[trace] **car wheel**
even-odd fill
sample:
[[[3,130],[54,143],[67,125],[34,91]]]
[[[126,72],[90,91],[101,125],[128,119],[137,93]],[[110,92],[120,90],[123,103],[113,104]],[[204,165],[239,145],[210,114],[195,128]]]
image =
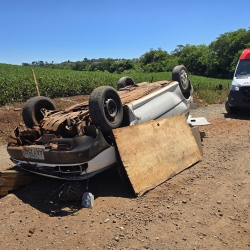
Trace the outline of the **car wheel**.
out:
[[[123,108],[121,100],[116,90],[113,88],[109,86],[102,86],[93,90],[91,94],[90,93],[89,104],[89,111],[93,124],[100,128],[101,131],[105,132],[109,132],[113,129],[117,128],[121,125],[123,118]]]
[[[230,107],[229,105],[228,98],[225,103],[225,108],[227,112],[227,113],[231,114],[235,114],[239,112],[240,108],[236,107]]]
[[[118,89],[123,88],[130,85],[135,85],[135,83],[131,77],[129,77],[125,76],[125,77],[120,78],[118,82],[117,83],[117,90],[120,90]]]
[[[22,116],[24,123],[28,128],[32,128],[34,125],[38,125],[41,120],[43,119],[43,115],[41,111],[42,108],[44,108],[48,110],[55,110],[56,108],[54,104],[51,99],[48,98],[43,96],[39,96],[31,98],[27,101],[22,110]]]
[[[179,83],[180,88],[182,92],[183,93],[188,92],[190,90],[191,86],[191,84],[188,78],[188,73],[186,67],[182,65],[177,65],[179,66],[175,66],[172,72],[172,81],[178,81]]]

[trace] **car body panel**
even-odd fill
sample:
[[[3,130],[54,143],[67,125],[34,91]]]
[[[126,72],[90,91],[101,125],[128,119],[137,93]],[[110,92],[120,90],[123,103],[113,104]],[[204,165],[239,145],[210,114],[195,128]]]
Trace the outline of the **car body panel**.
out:
[[[130,125],[132,125],[156,119],[161,118],[175,114],[186,113],[190,107],[190,101],[185,98],[181,92],[178,82],[175,82],[159,90],[139,99],[126,104],[130,111],[129,115],[130,119]]]
[[[116,155],[114,146],[110,146],[110,147],[99,153],[97,156],[86,162],[82,162],[71,164],[60,163],[60,164],[31,161],[20,160],[12,159],[14,163],[15,163],[21,168],[28,171],[42,175],[50,177],[59,179],[78,180],[83,180],[92,176],[113,166],[116,164]]]
[[[13,159],[16,159],[30,162],[35,161],[41,163],[47,162],[51,164],[79,164],[87,161],[92,159],[101,152],[110,147],[104,138],[101,132],[94,139],[89,136],[79,136],[72,138],[55,138],[51,140],[46,146],[42,145],[13,146],[10,144],[7,148],[7,150]],[[31,151],[33,149],[42,150],[43,158],[38,158],[30,156],[24,154],[25,151],[29,150]],[[66,145],[66,147],[63,146]]]
[[[243,107],[250,108],[250,48],[248,48],[243,51],[236,66],[236,67],[228,96],[227,100],[230,107],[240,108]]]

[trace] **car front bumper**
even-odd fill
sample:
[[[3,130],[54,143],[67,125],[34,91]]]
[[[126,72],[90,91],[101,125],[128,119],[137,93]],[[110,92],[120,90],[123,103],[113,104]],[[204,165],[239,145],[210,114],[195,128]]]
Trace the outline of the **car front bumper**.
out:
[[[12,161],[18,165],[22,169],[38,174],[56,178],[72,180],[88,178],[116,164],[116,155],[114,146],[108,144],[104,138],[101,131],[95,139],[88,136],[80,136],[72,138],[59,138],[50,140],[58,146],[56,148],[39,145],[34,146],[34,145],[22,147],[23,146],[16,146],[11,143],[7,148],[7,149]],[[40,152],[39,156],[25,154],[25,150],[35,151],[34,149]]]
[[[228,97],[228,102],[230,107],[235,107],[250,108],[250,88],[248,93],[248,89],[242,88],[238,91],[230,91]]]

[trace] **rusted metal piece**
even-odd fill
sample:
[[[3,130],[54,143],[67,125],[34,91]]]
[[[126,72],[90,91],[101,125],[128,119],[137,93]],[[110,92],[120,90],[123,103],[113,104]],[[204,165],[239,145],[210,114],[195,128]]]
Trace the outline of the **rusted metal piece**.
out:
[[[123,105],[135,100],[137,100],[142,97],[147,95],[169,84],[171,82],[165,81],[158,81],[160,82],[146,83],[140,83],[134,86],[127,86],[126,88],[120,89],[119,93],[118,91],[120,97],[123,104]]]
[[[75,120],[75,123],[78,123],[83,121],[88,116],[89,112],[87,111],[66,112],[65,112],[63,110],[62,112],[58,112],[46,118],[44,118],[42,126],[43,129],[53,131],[57,131],[59,126],[64,122],[68,120],[69,121],[71,122],[71,121]],[[68,122],[68,126],[72,125]]]
[[[118,95],[120,96],[122,104],[124,105],[132,101],[137,100],[140,98],[160,89],[161,88],[170,84],[177,83],[173,81],[172,82],[163,80],[165,81],[159,81],[150,83],[146,82],[139,83],[135,85],[130,85],[124,88],[120,89],[119,88]],[[79,103],[69,107],[64,111],[70,111],[83,106],[87,109],[88,105],[88,101],[84,101],[84,102]]]

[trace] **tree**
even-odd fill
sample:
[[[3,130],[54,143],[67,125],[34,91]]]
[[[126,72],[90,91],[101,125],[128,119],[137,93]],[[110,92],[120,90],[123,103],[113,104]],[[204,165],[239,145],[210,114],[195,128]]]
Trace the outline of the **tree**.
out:
[[[44,66],[44,62],[42,61],[37,62],[39,63],[39,66],[43,67]]]
[[[154,62],[158,62],[163,60],[168,56],[170,55],[165,51],[164,51],[160,48],[157,49],[159,50],[155,50],[151,48],[149,52],[147,52],[140,57],[140,61],[142,65],[143,66],[144,66],[150,63]]]
[[[166,62],[170,57],[170,55],[165,51],[164,51],[160,48],[158,48],[158,50],[151,49],[149,50],[151,51],[147,52],[140,57],[140,63],[142,68],[144,72],[162,72],[166,70]]]
[[[176,56],[180,56],[181,53],[184,47],[183,45],[177,45],[177,48],[169,54]]]
[[[189,72],[196,75],[203,75],[207,74],[208,66],[209,51],[207,46],[203,44],[204,45],[197,45],[199,46],[193,45],[187,45],[183,47],[180,53],[179,60],[179,64],[182,64],[186,66]]]
[[[222,34],[214,41],[210,43],[209,48],[213,57],[214,57],[214,65],[217,69],[215,73],[217,77],[227,77],[229,71],[234,70],[240,54],[242,50],[250,46],[250,29],[246,30],[247,29],[238,29],[237,31],[229,32]]]

